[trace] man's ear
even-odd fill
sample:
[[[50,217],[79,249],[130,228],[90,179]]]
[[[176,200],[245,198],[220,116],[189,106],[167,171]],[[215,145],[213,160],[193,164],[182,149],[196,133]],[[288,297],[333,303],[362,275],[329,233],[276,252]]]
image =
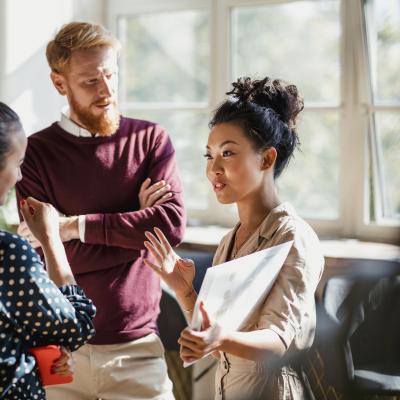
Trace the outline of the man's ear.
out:
[[[53,71],[50,75],[52,81],[55,87],[59,93],[60,95],[64,96],[67,94],[66,83],[64,75],[61,74]]]
[[[267,170],[273,167],[275,163],[277,156],[277,152],[275,148],[273,147],[269,147],[262,152],[262,158],[261,169],[263,170]]]

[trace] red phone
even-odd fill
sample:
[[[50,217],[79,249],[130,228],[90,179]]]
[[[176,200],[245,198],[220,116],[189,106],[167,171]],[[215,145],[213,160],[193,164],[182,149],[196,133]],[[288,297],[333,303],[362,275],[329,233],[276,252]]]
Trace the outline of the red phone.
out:
[[[46,346],[42,346],[29,349],[29,352],[35,357],[38,367],[39,373],[41,380],[43,386],[57,384],[70,383],[73,379],[73,375],[63,375],[51,374],[51,368],[55,360],[57,360],[61,355],[61,351],[59,346],[53,345]]]

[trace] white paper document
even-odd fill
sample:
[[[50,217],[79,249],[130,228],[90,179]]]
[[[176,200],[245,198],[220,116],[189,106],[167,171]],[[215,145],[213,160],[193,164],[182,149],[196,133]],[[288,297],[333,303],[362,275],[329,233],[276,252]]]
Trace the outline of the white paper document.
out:
[[[293,240],[279,245],[250,254],[207,269],[195,306],[190,327],[195,330],[201,330],[202,318],[198,305],[202,300],[213,324],[215,332],[211,331],[211,335],[216,334],[219,329],[226,331],[237,331],[242,327],[255,308],[265,299],[273,284],[292,246]],[[193,363],[184,363],[185,367]]]

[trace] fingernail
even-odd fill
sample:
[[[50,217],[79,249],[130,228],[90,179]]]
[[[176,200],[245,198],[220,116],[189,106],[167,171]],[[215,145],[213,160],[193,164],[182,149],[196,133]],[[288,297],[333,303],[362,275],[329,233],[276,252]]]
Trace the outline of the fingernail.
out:
[[[20,202],[20,206],[24,206],[26,204],[26,200],[25,199],[21,199]]]

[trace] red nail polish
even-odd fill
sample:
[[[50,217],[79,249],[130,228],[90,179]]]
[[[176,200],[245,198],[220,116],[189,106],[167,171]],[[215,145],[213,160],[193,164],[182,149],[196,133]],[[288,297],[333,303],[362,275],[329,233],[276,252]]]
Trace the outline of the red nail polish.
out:
[[[20,202],[20,206],[24,206],[26,203],[25,199],[21,199]]]

